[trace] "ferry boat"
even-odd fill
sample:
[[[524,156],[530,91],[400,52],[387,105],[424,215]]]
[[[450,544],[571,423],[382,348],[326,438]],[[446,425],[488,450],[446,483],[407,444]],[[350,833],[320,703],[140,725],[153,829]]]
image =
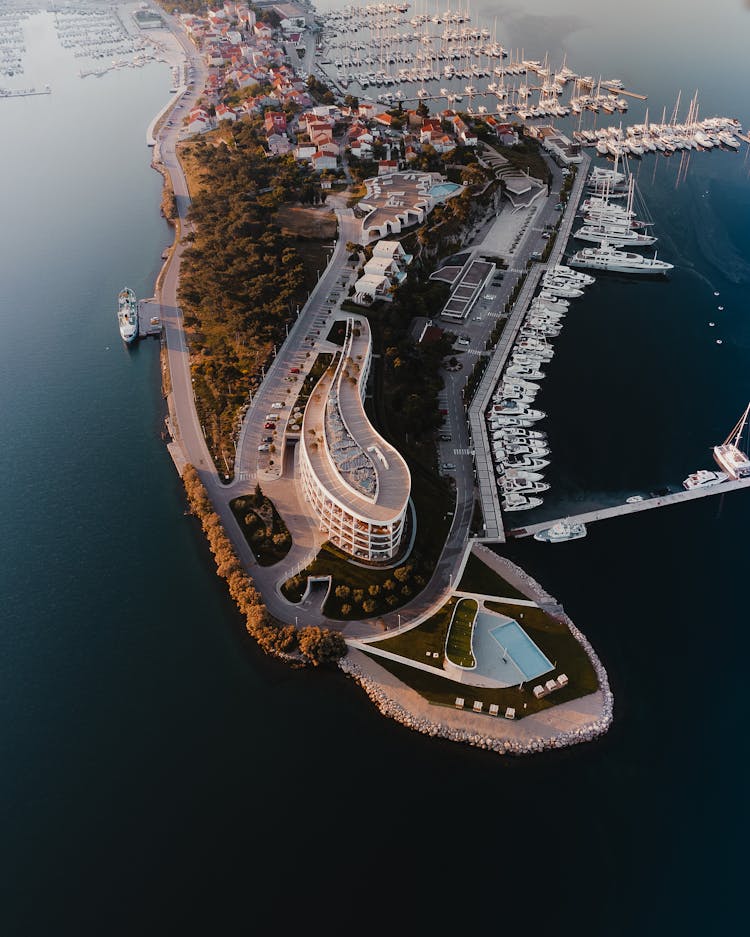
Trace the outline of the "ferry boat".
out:
[[[547,528],[536,532],[533,536],[535,540],[543,542],[561,542],[570,540],[584,538],[587,534],[587,530],[585,524],[581,523],[576,523],[572,524],[565,520],[561,520]]]
[[[740,419],[724,442],[713,449],[714,459],[722,471],[726,473],[729,479],[734,480],[750,476],[750,460],[745,452],[740,449],[740,439],[745,428],[750,410],[750,402]]]
[[[653,257],[648,257],[634,252],[617,250],[604,240],[599,247],[582,249],[573,254],[568,261],[571,266],[589,269],[623,273],[646,275],[663,275],[673,269],[674,265]]]
[[[135,294],[131,288],[123,288],[118,295],[118,324],[121,337],[126,344],[131,344],[138,338],[139,328],[138,303]]]
[[[714,486],[727,480],[728,476],[724,471],[698,470],[687,477],[683,482],[683,487],[687,490],[691,490],[697,488],[702,488]]]

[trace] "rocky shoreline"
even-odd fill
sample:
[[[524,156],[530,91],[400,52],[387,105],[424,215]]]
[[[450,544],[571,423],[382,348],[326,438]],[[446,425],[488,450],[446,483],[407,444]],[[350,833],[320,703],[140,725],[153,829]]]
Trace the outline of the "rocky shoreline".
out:
[[[593,711],[586,713],[577,705],[580,701],[565,703],[517,721],[473,713],[455,711],[449,707],[431,704],[385,670],[363,652],[351,650],[339,663],[340,669],[357,682],[382,714],[419,733],[476,747],[502,755],[525,755],[564,748],[595,740],[607,732],[613,721],[614,700],[606,671],[589,641],[541,586],[520,568],[480,544],[474,547],[509,581],[569,627],[571,633],[582,646],[594,667],[599,683],[599,691],[583,699],[593,703]]]

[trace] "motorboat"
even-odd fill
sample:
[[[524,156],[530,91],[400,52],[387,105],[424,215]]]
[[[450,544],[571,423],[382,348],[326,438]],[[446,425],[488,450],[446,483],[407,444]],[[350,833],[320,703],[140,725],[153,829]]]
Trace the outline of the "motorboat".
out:
[[[498,429],[510,426],[529,428],[533,427],[534,421],[530,419],[524,419],[520,417],[496,415],[493,415],[490,420],[490,427],[493,429]]]
[[[723,471],[698,470],[687,477],[683,482],[683,487],[687,490],[710,487],[717,485],[727,480],[729,476]]]
[[[550,484],[540,480],[528,480],[518,477],[512,478],[502,478],[498,479],[498,484],[506,494],[511,492],[532,493],[537,494],[550,489]]]
[[[501,464],[497,469],[497,474],[506,482],[519,481],[525,483],[536,483],[543,482],[544,475],[540,472],[522,468],[508,468]]]
[[[563,264],[558,264],[548,269],[548,274],[556,278],[569,278],[575,282],[585,285],[592,285],[595,281],[594,277],[583,273],[568,266]]]
[[[585,537],[588,533],[585,524],[581,523],[571,523],[566,520],[561,520],[547,528],[538,531],[533,535],[535,540],[543,542],[561,542]]]
[[[543,457],[532,454],[525,454],[516,456],[510,456],[503,461],[507,474],[508,469],[519,469],[535,471],[539,471],[549,466],[550,460]]]
[[[542,380],[545,376],[543,372],[537,367],[518,363],[509,365],[505,368],[504,375],[513,379],[521,378],[531,380]]]
[[[569,300],[543,288],[534,301],[542,302],[549,308],[565,310],[569,308],[570,304]]]
[[[541,419],[546,415],[543,411],[534,409],[527,408],[523,403],[513,398],[505,398],[497,403],[493,403],[491,408],[492,418],[499,416],[518,416],[524,419],[535,420]]]
[[[542,441],[547,439],[547,434],[542,431],[536,430],[531,430],[514,427],[509,427],[506,429],[502,429],[493,434],[493,438],[503,438],[509,440],[519,440],[529,439]]]
[[[569,298],[576,298],[583,295],[583,290],[575,285],[567,278],[559,278],[545,277],[543,281],[544,290],[554,296]]]
[[[532,509],[539,506],[543,503],[543,498],[514,491],[504,493],[501,499],[502,510],[509,512]]]

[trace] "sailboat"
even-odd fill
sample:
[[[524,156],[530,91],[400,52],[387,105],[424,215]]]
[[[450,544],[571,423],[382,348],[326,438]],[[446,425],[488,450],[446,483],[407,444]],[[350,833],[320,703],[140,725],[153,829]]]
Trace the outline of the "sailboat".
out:
[[[726,472],[730,480],[734,480],[750,476],[750,459],[746,453],[740,449],[740,440],[746,425],[750,411],[750,402],[748,404],[739,420],[723,443],[713,448],[714,459],[722,471]]]

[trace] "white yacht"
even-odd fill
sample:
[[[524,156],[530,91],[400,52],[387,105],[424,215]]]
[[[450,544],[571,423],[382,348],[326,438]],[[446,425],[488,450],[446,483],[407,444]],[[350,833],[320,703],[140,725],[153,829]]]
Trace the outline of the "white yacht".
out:
[[[501,416],[518,416],[524,419],[535,420],[541,419],[546,415],[543,411],[528,408],[521,402],[513,398],[504,398],[502,401],[492,404],[491,411],[492,417]]]
[[[539,506],[544,502],[541,497],[514,491],[504,493],[501,499],[502,509],[507,512],[511,512],[532,509]]]
[[[568,262],[572,266],[588,269],[645,275],[662,275],[673,269],[674,265],[656,258],[650,258],[634,252],[618,250],[605,241],[599,247],[585,248],[578,251],[570,257]]]
[[[649,247],[656,243],[657,237],[640,232],[632,228],[627,224],[616,222],[603,221],[595,223],[586,223],[573,232],[573,237],[579,240],[600,244],[605,241],[616,247],[634,246]]]
[[[570,301],[564,297],[558,296],[548,291],[543,287],[541,292],[535,298],[533,302],[537,302],[543,304],[548,308],[563,311],[568,309],[570,305]]]
[[[497,473],[501,481],[505,484],[516,482],[524,484],[536,484],[542,482],[544,477],[541,472],[519,468],[508,469],[501,465],[497,467]]]
[[[590,285],[595,282],[595,278],[580,271],[563,264],[557,264],[549,268],[547,275],[557,278],[568,279],[574,282],[584,285]]]
[[[515,456],[510,456],[504,460],[504,465],[506,469],[506,474],[508,469],[522,469],[526,470],[539,471],[549,466],[550,460],[535,454],[522,454]]]
[[[732,480],[750,476],[750,460],[745,452],[740,448],[742,434],[745,428],[750,410],[750,402],[740,419],[724,442],[713,449],[714,459],[719,466],[728,476]]]
[[[508,440],[493,441],[493,450],[496,452],[502,451],[504,456],[526,456],[541,457],[549,455],[549,450],[545,444],[544,440],[519,439],[518,441]]]
[[[510,426],[529,428],[533,427],[534,421],[530,419],[512,416],[498,415],[494,415],[490,417],[489,424],[491,429],[498,429]]]
[[[510,364],[505,370],[505,375],[514,379],[542,380],[545,376],[544,373],[538,369],[538,367],[518,363]]]
[[[526,480],[522,478],[515,478],[507,479],[499,478],[498,484],[506,494],[511,492],[530,493],[538,494],[543,491],[549,490],[550,486],[548,483],[538,480]]]
[[[576,298],[583,295],[583,290],[574,285],[569,278],[559,278],[545,277],[543,284],[544,290],[555,296],[566,298]]]
[[[711,487],[726,481],[729,477],[726,472],[720,471],[698,470],[687,477],[683,482],[683,487],[687,490],[691,490],[697,488]]]
[[[547,434],[542,431],[536,430],[531,430],[515,427],[509,427],[504,429],[498,430],[493,433],[493,438],[514,441],[533,440],[541,442],[546,440]]]
[[[561,542],[569,540],[582,538],[587,535],[587,530],[584,523],[571,523],[566,520],[561,520],[552,525],[548,528],[541,530],[534,534],[534,539],[543,542]]]

